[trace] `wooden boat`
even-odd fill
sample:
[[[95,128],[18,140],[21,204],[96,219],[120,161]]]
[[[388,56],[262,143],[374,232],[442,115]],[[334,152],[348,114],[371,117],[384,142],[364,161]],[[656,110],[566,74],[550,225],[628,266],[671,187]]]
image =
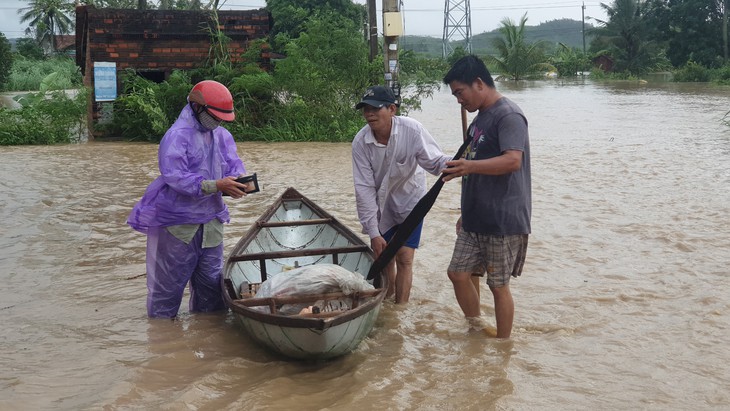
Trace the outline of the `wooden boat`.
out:
[[[261,283],[291,268],[320,264],[335,264],[365,278],[374,260],[372,251],[367,244],[334,217],[293,188],[288,188],[264,213],[239,241],[226,260],[223,275],[223,296],[226,303],[252,338],[264,346],[287,357],[302,359],[327,359],[343,355],[355,349],[370,332],[379,313],[387,288],[387,280],[383,272],[372,281],[373,289],[356,292],[347,296],[342,293],[334,293],[258,298],[253,296]],[[278,310],[285,304],[311,304],[344,299],[349,299],[349,309],[311,314],[286,315]]]

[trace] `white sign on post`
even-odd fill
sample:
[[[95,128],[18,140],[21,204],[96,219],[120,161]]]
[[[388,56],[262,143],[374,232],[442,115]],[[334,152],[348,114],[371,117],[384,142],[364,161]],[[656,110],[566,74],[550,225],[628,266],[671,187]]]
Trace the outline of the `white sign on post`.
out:
[[[117,87],[116,66],[116,62],[94,62],[94,83],[95,101],[114,101],[117,96]]]

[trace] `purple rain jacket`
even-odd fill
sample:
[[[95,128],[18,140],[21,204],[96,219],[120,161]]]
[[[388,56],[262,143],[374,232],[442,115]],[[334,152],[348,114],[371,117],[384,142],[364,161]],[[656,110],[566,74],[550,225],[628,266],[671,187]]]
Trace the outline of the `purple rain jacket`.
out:
[[[158,162],[161,175],[148,186],[142,198],[134,207],[127,222],[134,229],[146,234],[149,227],[164,227],[183,224],[204,224],[216,218],[223,223],[229,223],[229,213],[220,193],[206,194],[202,191],[201,184],[203,180],[216,180],[226,176],[238,176],[245,173],[244,164],[238,156],[235,142],[229,131],[222,127],[218,127],[212,131],[204,129],[195,118],[191,107],[187,104],[177,119],[161,140],[158,155]]]

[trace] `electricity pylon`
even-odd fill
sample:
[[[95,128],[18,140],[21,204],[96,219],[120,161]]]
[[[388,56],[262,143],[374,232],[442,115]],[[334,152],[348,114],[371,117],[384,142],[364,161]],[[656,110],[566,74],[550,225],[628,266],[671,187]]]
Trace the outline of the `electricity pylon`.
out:
[[[453,52],[452,41],[464,40],[464,48],[468,53],[472,53],[471,36],[471,25],[470,0],[445,0],[443,38],[443,57],[445,58]]]

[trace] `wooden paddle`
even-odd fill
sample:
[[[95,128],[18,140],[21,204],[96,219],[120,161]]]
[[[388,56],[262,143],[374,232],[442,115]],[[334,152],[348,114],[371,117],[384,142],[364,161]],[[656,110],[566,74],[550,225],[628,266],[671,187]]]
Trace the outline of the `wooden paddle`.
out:
[[[403,222],[399,226],[397,230],[382,252],[373,263],[367,275],[367,280],[372,280],[376,275],[384,269],[396,254],[399,248],[403,246],[413,231],[421,222],[433,205],[444,183],[443,180],[446,174],[442,174],[427,193],[421,198]],[[466,139],[453,158],[457,159],[461,157],[471,140]]]

